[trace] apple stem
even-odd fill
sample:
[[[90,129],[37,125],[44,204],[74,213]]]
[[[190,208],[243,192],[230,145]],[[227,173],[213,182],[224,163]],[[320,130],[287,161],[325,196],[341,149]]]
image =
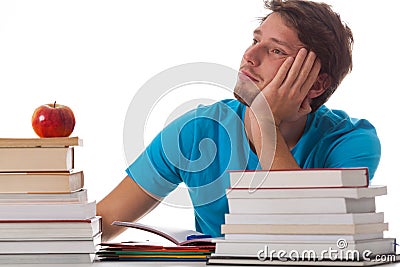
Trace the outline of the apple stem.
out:
[[[53,105],[54,109],[56,105],[56,100]]]

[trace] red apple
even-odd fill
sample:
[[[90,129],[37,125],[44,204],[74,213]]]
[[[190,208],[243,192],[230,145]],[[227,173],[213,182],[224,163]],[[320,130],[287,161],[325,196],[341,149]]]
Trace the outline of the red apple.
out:
[[[54,103],[52,104],[48,104],[42,105],[36,108],[32,116],[32,126],[36,134],[40,137],[68,137],[72,132],[74,128],[75,124],[75,119],[73,111],[67,106]]]

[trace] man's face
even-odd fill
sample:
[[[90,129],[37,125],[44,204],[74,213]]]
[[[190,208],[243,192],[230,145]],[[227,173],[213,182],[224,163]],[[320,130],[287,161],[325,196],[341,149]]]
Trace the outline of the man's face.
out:
[[[278,13],[271,13],[265,20],[254,32],[253,43],[245,52],[242,59],[239,71],[237,82],[234,91],[235,95],[240,101],[249,106],[259,92],[267,86],[272,80],[280,67],[287,57],[295,57],[300,48],[305,47],[298,38],[296,31],[286,25],[283,19]]]

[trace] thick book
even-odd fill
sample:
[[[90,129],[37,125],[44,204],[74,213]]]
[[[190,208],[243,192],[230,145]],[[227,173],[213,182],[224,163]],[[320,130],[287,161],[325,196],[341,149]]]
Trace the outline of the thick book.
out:
[[[90,202],[88,203],[63,203],[29,204],[0,204],[0,208],[1,220],[85,220],[96,216],[96,202]]]
[[[380,233],[384,231],[388,230],[388,223],[376,223],[372,224],[309,224],[305,225],[293,224],[287,224],[283,225],[277,224],[260,224],[255,226],[254,224],[221,224],[221,233],[224,234],[319,234],[326,235],[330,234],[335,235],[346,235],[374,233]]]
[[[95,253],[40,253],[28,254],[24,253],[22,254],[0,254],[0,264],[17,264],[17,266],[24,264],[29,264],[25,266],[38,266],[35,264],[48,264],[51,266],[50,264],[85,264],[92,263],[95,258]]]
[[[21,173],[17,172],[11,173],[0,173],[0,193],[53,193],[72,192],[83,188],[84,184],[84,178],[83,171],[77,171],[75,172],[39,172]]]
[[[319,242],[324,241],[336,241],[342,239],[349,241],[354,241],[384,238],[383,232],[376,232],[378,233],[358,234],[345,235],[343,234],[338,235],[336,234],[290,234],[225,234],[224,237],[227,240],[249,240],[269,242],[273,242],[282,241],[288,242],[311,241]]]
[[[256,213],[261,214],[279,214],[296,213],[301,214],[324,213],[368,213],[375,212],[375,198],[363,198],[359,199],[341,198],[287,198],[285,199],[228,199],[229,213],[235,213],[252,214]]]
[[[400,255],[392,254],[388,254],[378,255],[377,259],[363,259],[358,261],[354,260],[306,260],[288,260],[270,259],[263,261],[257,258],[253,257],[222,256],[218,256],[213,254],[207,259],[207,265],[218,265],[241,266],[373,266],[397,262],[400,261]],[[378,260],[383,258],[385,260]]]
[[[74,147],[48,147],[44,148],[40,147],[32,147],[24,148],[20,147],[14,148],[9,148],[0,148],[0,172],[30,172],[37,171],[41,172],[50,171],[71,171],[74,167]]]
[[[330,169],[326,169],[312,169],[290,170],[275,170],[235,171],[229,171],[231,189],[232,188],[244,188],[248,189],[269,188],[320,188],[329,187],[333,188],[338,187],[367,187],[369,183],[368,168],[342,168]]]
[[[384,222],[384,212],[379,212],[377,213],[346,213],[340,214],[336,213],[328,214],[324,214],[320,213],[316,214],[235,214],[231,213],[225,214],[225,223],[228,224],[314,224],[318,221],[318,224],[357,224],[380,223]]]
[[[0,148],[9,148],[26,147],[24,148],[33,147],[59,147],[78,146],[82,146],[83,144],[82,140],[77,137],[52,137],[50,138],[0,138]]]
[[[333,241],[323,242],[306,242],[304,241],[295,243],[293,242],[270,242],[256,241],[248,242],[244,241],[222,240],[215,240],[216,244],[215,254],[221,256],[242,256],[255,257],[259,256],[260,250],[264,251],[263,256],[275,258],[279,255],[275,254],[282,250],[288,254],[295,250],[300,255],[305,255],[303,253],[312,251],[312,257],[318,259],[328,258],[329,254],[328,251],[336,250],[343,254],[340,255],[350,255],[351,251],[358,251],[360,254],[367,250],[371,252],[370,255],[387,254],[395,254],[395,238],[384,238],[382,239],[378,239],[364,240],[352,242],[348,242],[345,240],[341,240],[342,242]],[[285,253],[280,253],[282,257]]]
[[[149,232],[160,236],[179,246],[188,246],[201,244],[204,245],[215,245],[211,241],[212,237],[193,230],[189,230],[172,227],[166,227],[146,225],[139,223],[137,223],[116,221],[111,224],[117,226],[129,227]]]
[[[13,241],[0,241],[0,254],[20,254],[24,253],[28,254],[37,253],[94,253],[97,251],[96,246],[100,244],[101,240],[101,234],[98,234],[90,240],[53,240],[45,241],[41,240],[39,241],[35,240]]]
[[[101,232],[101,216],[97,216],[86,220],[22,220],[16,221],[4,220],[0,220],[0,242],[5,241],[49,240],[90,240]]]
[[[265,198],[333,198],[340,198],[338,197],[347,198],[370,198],[385,195],[387,194],[387,187],[382,185],[370,185],[369,187],[327,188],[306,188],[308,189],[301,188],[279,189],[270,189],[262,188],[255,190],[251,190],[244,188],[231,188],[226,190],[226,194],[227,198],[252,198],[256,199]]]
[[[59,192],[37,193],[0,193],[0,204],[32,204],[34,203],[40,204],[63,203],[88,203],[88,198],[87,189],[81,189],[76,191],[70,192]]]

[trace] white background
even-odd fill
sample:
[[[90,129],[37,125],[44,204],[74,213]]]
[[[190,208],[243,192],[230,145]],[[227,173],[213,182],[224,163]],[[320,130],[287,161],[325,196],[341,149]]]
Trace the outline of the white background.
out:
[[[139,1],[35,0],[0,0],[0,88],[2,96],[0,100],[0,137],[35,137],[30,121],[33,110],[39,105],[56,101],[72,108],[77,120],[74,136],[78,136],[84,140],[84,146],[77,151],[77,165],[83,169],[90,198],[99,201],[125,176],[126,163],[123,148],[123,130],[125,114],[136,91],[151,77],[168,68],[190,62],[213,62],[237,69],[243,52],[252,41],[252,32],[258,23],[257,18],[265,15],[262,0],[202,0]],[[397,212],[399,177],[397,152],[400,148],[396,132],[398,120],[399,63],[398,30],[400,23],[397,0],[379,1],[328,0],[333,7],[352,28],[355,40],[354,51],[354,70],[344,81],[327,105],[332,108],[345,109],[351,116],[368,118],[376,127],[382,144],[382,161],[372,183],[388,185],[389,195],[378,199],[378,211],[384,211],[391,229],[387,236],[400,237],[399,217]],[[172,208],[161,204],[157,209],[142,220],[147,223],[178,225],[187,228],[194,228],[192,210]],[[146,134],[146,139],[137,142],[148,142],[163,125],[164,121],[157,121],[158,115],[166,115],[163,108],[156,108]],[[212,96],[208,90],[204,97],[218,99],[222,96],[217,92]],[[177,104],[170,98],[168,103],[172,108]],[[186,90],[200,90],[197,86]]]

